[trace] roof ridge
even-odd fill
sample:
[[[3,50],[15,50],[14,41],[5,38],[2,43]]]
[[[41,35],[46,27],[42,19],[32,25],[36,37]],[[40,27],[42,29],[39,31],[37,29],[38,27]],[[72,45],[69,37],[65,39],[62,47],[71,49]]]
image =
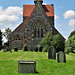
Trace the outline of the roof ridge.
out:
[[[23,8],[23,17],[29,17],[34,9],[35,7],[35,5],[24,5]],[[45,12],[48,17],[53,16],[54,18],[54,6],[48,5],[42,5],[43,8]],[[48,13],[47,11],[48,9]]]

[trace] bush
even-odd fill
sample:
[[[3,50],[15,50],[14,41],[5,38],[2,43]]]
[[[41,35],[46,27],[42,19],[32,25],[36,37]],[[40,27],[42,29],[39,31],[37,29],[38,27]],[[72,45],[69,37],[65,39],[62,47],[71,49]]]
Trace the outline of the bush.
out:
[[[39,48],[40,53],[41,51],[42,53],[43,48],[41,45]]]
[[[36,47],[35,50],[35,52],[38,52],[38,47]]]
[[[68,38],[68,39],[65,43],[65,51],[70,50],[68,51],[73,53],[75,48],[75,35],[73,35],[73,36]]]
[[[44,52],[48,52],[48,51],[50,47],[51,46],[46,45],[43,49],[42,51]]]
[[[64,44],[65,40],[60,34],[52,35],[51,31],[50,33],[49,31],[47,35],[46,36],[46,37],[43,38],[40,42],[41,46],[42,44],[44,48],[43,49],[44,52],[47,52],[50,46],[54,46],[56,50],[56,52],[63,51],[64,51],[64,47],[65,43]]]
[[[65,41],[61,35],[59,34],[55,35],[53,37],[53,44],[51,44],[55,47],[56,51],[56,52],[63,51],[64,52],[65,45]]]
[[[9,51],[9,49],[10,48],[6,47],[6,50]]]
[[[18,48],[16,46],[14,49],[15,52],[18,52]]]
[[[24,45],[24,51],[28,51],[27,47],[28,46]]]
[[[49,31],[46,36],[47,37],[44,37],[40,42],[40,46],[41,44],[44,48],[43,49],[44,52],[47,52],[47,47],[48,49],[51,45],[52,47],[53,38],[52,33]]]

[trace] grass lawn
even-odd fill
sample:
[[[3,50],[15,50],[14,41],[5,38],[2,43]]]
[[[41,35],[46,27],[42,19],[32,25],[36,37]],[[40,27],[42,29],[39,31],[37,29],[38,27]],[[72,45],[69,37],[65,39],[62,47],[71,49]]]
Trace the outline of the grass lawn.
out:
[[[48,53],[46,52],[25,52],[21,50],[17,51],[19,52],[15,52],[13,51],[12,53],[8,52],[3,53],[3,51],[0,51],[0,75],[75,75],[75,54],[69,53],[71,54],[66,54],[67,63],[57,63],[57,60],[54,60],[48,59]],[[36,74],[18,74],[18,60],[36,60],[36,70],[39,72]]]

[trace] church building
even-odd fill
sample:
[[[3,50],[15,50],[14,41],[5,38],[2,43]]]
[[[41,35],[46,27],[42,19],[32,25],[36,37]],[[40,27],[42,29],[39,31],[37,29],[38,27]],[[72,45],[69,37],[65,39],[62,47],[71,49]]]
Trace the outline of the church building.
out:
[[[47,5],[43,4],[43,0],[34,0],[34,5],[23,5],[23,22],[10,34],[9,39],[9,44],[11,48],[17,47],[18,49],[22,49],[24,45],[28,45],[26,46],[30,49],[31,48],[38,47],[39,45],[39,43],[42,39],[43,38],[45,37],[49,30],[50,31],[52,32],[52,35],[58,34],[59,33],[60,34],[56,28],[55,29],[54,22],[54,15],[55,17],[54,10],[54,5],[53,4]]]

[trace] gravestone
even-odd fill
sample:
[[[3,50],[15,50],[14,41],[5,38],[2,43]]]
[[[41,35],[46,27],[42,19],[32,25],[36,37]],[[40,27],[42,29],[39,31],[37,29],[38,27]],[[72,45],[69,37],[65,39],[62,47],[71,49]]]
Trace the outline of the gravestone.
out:
[[[7,49],[3,49],[3,52],[7,52]]]
[[[66,57],[64,52],[63,51],[59,51],[57,55],[57,59],[58,63],[66,63]]]
[[[18,63],[18,73],[36,73],[36,61],[31,61],[19,60]]]
[[[55,46],[51,46],[49,49],[48,54],[48,59],[56,59],[56,51],[54,47]]]

